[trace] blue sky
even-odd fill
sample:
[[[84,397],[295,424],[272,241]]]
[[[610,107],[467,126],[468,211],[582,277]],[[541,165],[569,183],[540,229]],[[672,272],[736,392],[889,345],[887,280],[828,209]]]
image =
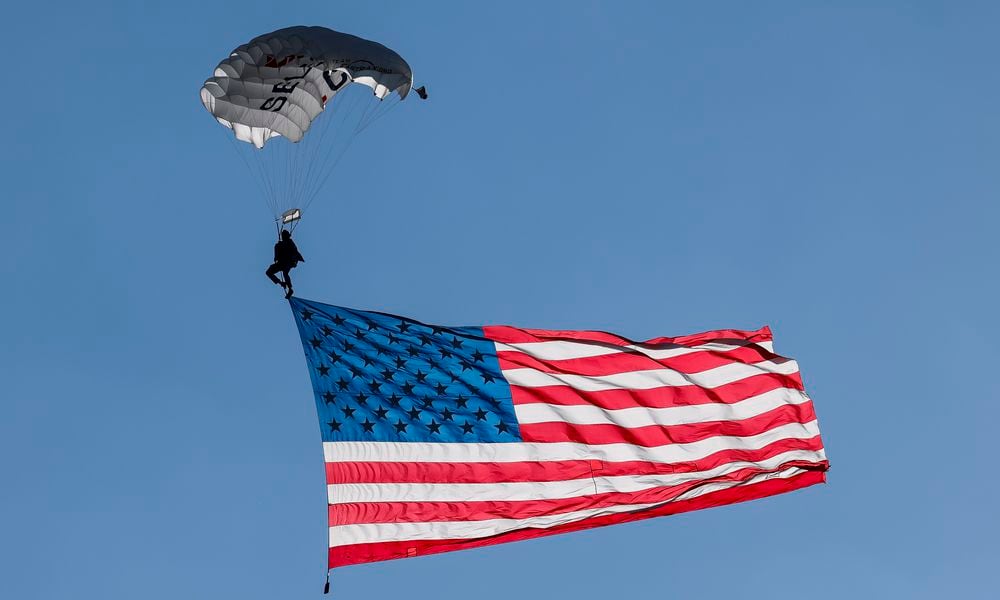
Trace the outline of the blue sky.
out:
[[[778,351],[800,360],[832,464],[828,484],[756,502],[528,542],[336,570],[332,587],[341,598],[655,597],[660,598],[989,598],[996,594],[991,575],[1000,558],[994,451],[1000,387],[997,382],[1000,81],[996,67],[1000,8],[989,2],[488,3],[184,2],[165,3],[20,3],[5,9],[4,144],[0,145],[6,237],[0,317],[0,540],[0,596],[7,598],[318,598],[325,566],[325,495],[321,448],[307,372],[288,306],[264,277],[274,236],[258,188],[198,99],[198,88],[227,51],[260,33],[293,24],[320,24],[383,41],[407,58],[432,99],[404,104],[363,134],[337,169],[352,174],[343,188],[320,199],[296,234],[307,263],[296,272],[296,291],[306,298],[444,323],[607,329],[635,338],[772,325]],[[388,181],[394,191],[373,194],[374,183]]]

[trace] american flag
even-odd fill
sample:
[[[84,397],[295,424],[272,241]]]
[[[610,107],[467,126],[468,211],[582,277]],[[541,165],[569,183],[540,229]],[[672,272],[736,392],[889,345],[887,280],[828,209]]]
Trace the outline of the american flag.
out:
[[[427,325],[406,317],[339,307],[292,297],[291,305],[305,350],[322,430],[329,504],[329,567],[452,551],[637,520],[760,498],[823,482],[828,467],[812,402],[805,392],[796,362],[774,354],[770,330],[725,330],[638,342],[600,331],[553,331],[502,326],[450,327]]]

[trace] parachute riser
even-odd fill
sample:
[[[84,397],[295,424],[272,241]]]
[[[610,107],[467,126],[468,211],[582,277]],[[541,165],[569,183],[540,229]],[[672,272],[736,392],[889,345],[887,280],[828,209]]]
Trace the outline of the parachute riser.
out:
[[[294,231],[301,219],[302,211],[297,208],[293,208],[284,212],[275,219],[276,232],[278,238],[280,241],[282,229],[287,229],[290,233]]]

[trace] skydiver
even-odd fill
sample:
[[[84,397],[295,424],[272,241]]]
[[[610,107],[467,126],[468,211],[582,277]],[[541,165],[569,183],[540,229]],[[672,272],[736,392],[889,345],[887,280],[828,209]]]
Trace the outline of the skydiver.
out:
[[[282,229],[279,240],[274,247],[274,262],[266,271],[266,275],[273,282],[286,290],[285,299],[291,298],[293,291],[289,271],[297,266],[297,262],[305,262],[292,239],[289,230]],[[283,280],[276,278],[278,271],[282,274]]]

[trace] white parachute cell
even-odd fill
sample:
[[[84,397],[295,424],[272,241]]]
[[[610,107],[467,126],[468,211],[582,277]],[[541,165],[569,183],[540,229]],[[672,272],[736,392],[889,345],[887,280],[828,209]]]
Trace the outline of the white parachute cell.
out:
[[[263,35],[237,48],[218,65],[201,89],[201,102],[219,123],[232,130],[236,140],[248,143],[251,152],[242,152],[249,169],[259,177],[261,186],[276,218],[289,207],[308,205],[353,137],[407,95],[412,85],[412,73],[406,61],[395,52],[378,43],[322,27],[294,26]],[[324,117],[325,112],[340,112],[340,118]],[[335,121],[337,131],[331,134],[326,131]],[[357,93],[358,88],[368,90],[367,94]],[[281,136],[287,141],[270,141]],[[395,102],[387,98],[395,92]],[[320,138],[313,143],[312,136]]]

